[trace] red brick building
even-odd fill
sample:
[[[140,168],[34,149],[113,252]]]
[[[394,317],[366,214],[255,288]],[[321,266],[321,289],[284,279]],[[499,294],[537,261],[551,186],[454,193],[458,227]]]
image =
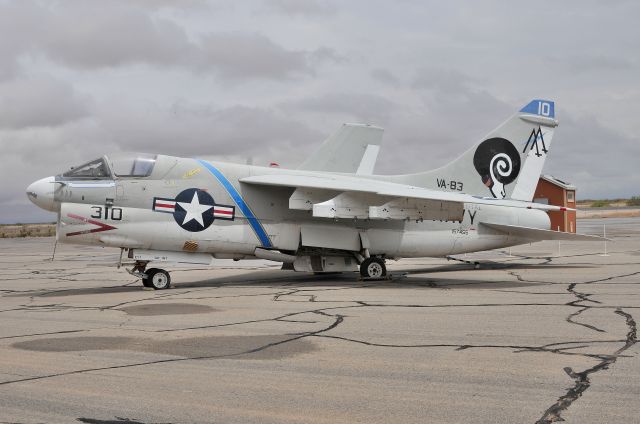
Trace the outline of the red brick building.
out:
[[[575,209],[576,205],[576,187],[568,183],[549,175],[542,175],[539,180],[534,196],[534,202],[566,207]],[[552,211],[548,213],[550,217],[552,230],[576,233],[576,211]]]

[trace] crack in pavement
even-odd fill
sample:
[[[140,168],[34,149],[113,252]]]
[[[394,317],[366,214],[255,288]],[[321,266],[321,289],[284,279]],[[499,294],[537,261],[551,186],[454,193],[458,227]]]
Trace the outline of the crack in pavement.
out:
[[[609,366],[613,365],[621,355],[625,351],[637,343],[637,330],[636,323],[631,315],[621,309],[616,309],[615,313],[624,317],[627,325],[629,329],[627,333],[624,345],[614,352],[612,355],[604,356],[599,363],[592,367],[581,372],[575,372],[570,366],[563,369],[575,381],[575,385],[568,389],[567,393],[558,399],[556,403],[551,406],[545,411],[543,415],[535,424],[547,424],[560,421],[564,421],[560,415],[590,387],[591,383],[589,379],[590,375],[609,368]]]
[[[567,367],[563,370],[575,381],[575,385],[568,389],[567,393],[561,397],[545,411],[536,424],[546,424],[560,421],[564,421],[560,415],[590,387],[589,375],[607,369],[621,357],[626,356],[621,354],[636,343],[637,337],[636,324],[632,316],[622,309],[635,309],[639,307],[627,306],[614,306],[602,305],[602,302],[592,299],[593,294],[575,290],[578,284],[584,285],[597,284],[622,278],[640,275],[640,271],[630,272],[631,273],[618,274],[582,282],[576,282],[568,284],[566,291],[578,298],[564,305],[581,308],[564,318],[569,323],[581,326],[600,333],[605,333],[606,331],[594,325],[574,320],[582,313],[591,309],[615,309],[614,313],[625,317],[629,330],[623,346],[610,355],[592,355],[599,360],[598,364],[581,372],[575,372],[571,367]],[[565,285],[566,283],[527,280],[514,271],[509,273],[522,282]],[[581,342],[587,347],[594,342]],[[586,255],[569,255],[565,257],[590,256]],[[618,265],[633,265],[628,263]],[[625,283],[629,285],[638,283]],[[592,303],[586,306],[585,303]]]
[[[592,309],[592,306],[582,305],[578,305],[579,303],[586,302],[591,302],[599,304],[603,303],[589,298],[594,295],[592,294],[575,291],[575,287],[577,283],[572,283],[568,285],[567,291],[577,297],[579,299],[566,303],[567,306],[573,306],[582,307],[579,310],[567,316],[566,319],[567,322],[585,327],[598,332],[605,332],[605,331],[593,325],[580,322],[574,320],[577,316],[590,309]]]
[[[389,344],[372,342],[345,337],[325,334],[313,335],[313,337],[327,338],[350,342],[374,347],[397,348],[455,348],[455,352],[470,349],[506,349],[511,350],[515,353],[528,352],[546,352],[556,354],[574,356],[579,356],[589,358],[601,358],[601,355],[585,353],[566,352],[566,350],[579,348],[583,346],[578,346],[552,349],[547,347],[548,345],[542,346],[520,345],[464,344],[434,343],[436,344]],[[565,342],[561,344],[580,343],[578,342]]]
[[[283,340],[262,345],[255,348],[232,354],[218,355],[208,355],[189,357],[172,358],[117,365],[101,367],[88,368],[64,372],[45,375],[28,377],[20,379],[10,380],[0,382],[0,386],[4,386],[18,383],[48,379],[58,377],[88,373],[98,371],[131,368],[158,364],[213,359],[219,359],[230,358],[259,352],[270,348],[276,346],[291,342],[332,330],[342,323],[345,318],[341,315],[330,315],[336,319],[328,326],[322,329],[303,333]]]
[[[0,337],[0,340],[27,337],[38,336],[49,335],[66,334],[83,332],[90,331],[89,329],[79,329],[77,330],[67,330],[51,332],[39,333],[28,334],[9,336]]]

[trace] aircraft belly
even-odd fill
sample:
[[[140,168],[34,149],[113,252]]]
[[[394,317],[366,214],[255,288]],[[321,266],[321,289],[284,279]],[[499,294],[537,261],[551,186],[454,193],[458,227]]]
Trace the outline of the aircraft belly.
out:
[[[292,251],[296,251],[300,245],[301,232],[300,225],[291,223],[274,223],[270,224],[266,224],[265,226],[268,232],[274,247],[279,250]]]
[[[325,248],[352,251],[361,251],[361,245],[359,231],[353,227],[349,227],[341,225],[327,225],[318,224],[314,225],[303,225],[301,228],[301,242],[303,246]]]
[[[424,231],[409,230],[401,234],[401,243],[398,249],[397,256],[402,257],[415,257],[438,256],[444,256],[450,253],[453,247],[454,241],[450,231],[443,230],[431,231],[430,230]]]
[[[254,249],[258,245],[253,234],[245,220],[240,219],[235,222],[228,224],[214,224],[205,230],[200,232],[189,232],[175,225],[168,225],[169,231],[160,237],[156,237],[152,246],[153,249],[163,250],[182,251],[180,250],[214,253],[226,253],[253,254]]]

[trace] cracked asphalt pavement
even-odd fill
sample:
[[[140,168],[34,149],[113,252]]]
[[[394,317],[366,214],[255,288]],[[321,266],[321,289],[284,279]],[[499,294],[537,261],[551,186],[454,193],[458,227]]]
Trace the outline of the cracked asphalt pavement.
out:
[[[174,288],[164,291],[144,290],[137,280],[116,266],[119,252],[103,248],[60,245],[52,262],[53,238],[0,239],[0,423],[82,422],[87,423],[419,423],[548,423],[563,421],[576,423],[633,422],[640,421],[640,364],[636,322],[640,317],[640,218],[579,221],[579,231],[599,235],[606,223],[608,257],[603,255],[604,242],[545,242],[508,249],[455,256],[459,259],[408,259],[387,263],[395,278],[390,281],[360,281],[355,274],[314,275],[280,271],[278,264],[265,261],[220,261],[212,268],[170,267]]]

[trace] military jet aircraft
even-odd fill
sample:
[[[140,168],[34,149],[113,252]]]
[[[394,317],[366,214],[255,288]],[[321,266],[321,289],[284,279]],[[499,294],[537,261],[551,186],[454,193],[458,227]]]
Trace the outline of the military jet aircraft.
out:
[[[163,290],[170,286],[170,274],[164,269],[147,267],[150,262],[209,264],[216,259],[267,259],[283,263],[283,269],[311,272],[359,271],[365,278],[382,278],[387,275],[385,260],[407,257],[436,257],[499,248],[548,239],[591,240],[592,236],[551,231],[548,211],[561,211],[565,208],[531,202],[557,125],[554,101],[533,100],[451,163],[431,171],[400,175],[373,175],[373,170],[382,140],[382,128],[347,123],[297,169],[284,169],[151,154],[117,154],[103,156],[55,176],[36,181],[27,188],[27,195],[38,207],[58,213],[57,241],[120,248],[134,266],[128,271],[140,278],[145,286]]]

